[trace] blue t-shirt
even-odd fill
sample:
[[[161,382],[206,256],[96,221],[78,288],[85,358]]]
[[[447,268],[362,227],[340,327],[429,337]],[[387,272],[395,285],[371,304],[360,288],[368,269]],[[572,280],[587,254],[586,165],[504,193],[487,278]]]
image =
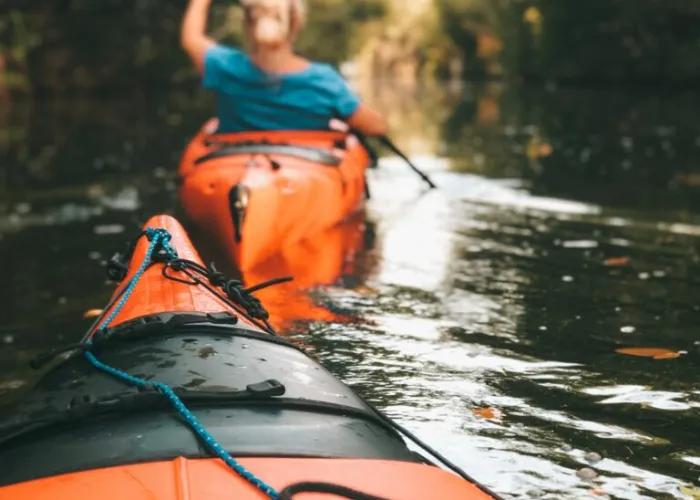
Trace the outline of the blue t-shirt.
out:
[[[207,50],[205,56],[203,82],[204,87],[215,91],[217,95],[217,115],[219,119],[219,133],[262,130],[327,130],[331,118],[343,120],[351,116],[359,106],[361,100],[349,87],[341,75],[330,64],[312,63],[303,71],[279,75],[269,74],[258,68],[245,53],[235,48],[216,44]]]

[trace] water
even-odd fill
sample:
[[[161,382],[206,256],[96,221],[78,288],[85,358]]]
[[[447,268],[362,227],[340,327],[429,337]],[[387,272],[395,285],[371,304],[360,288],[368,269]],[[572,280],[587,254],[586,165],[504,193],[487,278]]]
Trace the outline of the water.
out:
[[[441,188],[430,192],[397,158],[386,158],[370,176],[372,194],[364,223],[361,219],[318,237],[267,269],[245,277],[253,282],[290,269],[298,278],[294,287],[260,293],[285,334],[299,337],[331,370],[486,485],[511,498],[603,498],[646,499],[691,498],[680,489],[700,484],[700,441],[696,435],[700,393],[695,379],[700,350],[699,184],[700,128],[693,117],[699,103],[693,95],[648,96],[623,89],[583,90],[467,86],[463,88],[393,89],[391,96],[374,95],[393,123],[394,136]],[[15,395],[30,381],[25,360],[48,347],[77,339],[88,325],[83,312],[103,306],[111,292],[99,263],[122,245],[152,213],[165,212],[180,217],[173,171],[186,141],[209,113],[205,97],[182,91],[163,96],[135,96],[11,105],[0,119],[0,145],[7,155],[0,166],[0,260],[6,264],[0,301],[0,394]],[[615,351],[627,347],[654,347],[682,354],[664,359],[630,356]],[[188,225],[204,256],[219,259],[216,248]],[[594,480],[582,480],[576,473],[586,466],[598,472]]]

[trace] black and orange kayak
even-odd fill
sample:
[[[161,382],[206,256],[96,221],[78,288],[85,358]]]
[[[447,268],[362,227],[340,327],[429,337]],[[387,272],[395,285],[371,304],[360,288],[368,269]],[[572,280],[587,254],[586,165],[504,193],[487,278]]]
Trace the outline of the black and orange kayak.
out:
[[[233,262],[243,271],[253,268],[285,247],[340,222],[362,207],[366,191],[365,172],[372,162],[371,154],[355,135],[331,131],[282,131],[211,134],[215,123],[211,121],[205,124],[187,146],[179,164],[180,200],[187,216],[225,247]]]
[[[212,266],[204,267],[182,226],[168,215],[153,217],[124,253],[116,254],[109,266],[109,276],[120,283],[111,300],[80,342],[54,351],[34,361],[33,367],[47,372],[25,397],[0,413],[0,500],[81,499],[120,500],[260,500],[268,498],[308,500],[484,500],[496,497],[427,447],[434,460],[407,447],[413,437],[308,356],[302,347],[283,339],[267,323],[267,310],[253,294],[256,287],[247,288],[239,281],[226,279]]]

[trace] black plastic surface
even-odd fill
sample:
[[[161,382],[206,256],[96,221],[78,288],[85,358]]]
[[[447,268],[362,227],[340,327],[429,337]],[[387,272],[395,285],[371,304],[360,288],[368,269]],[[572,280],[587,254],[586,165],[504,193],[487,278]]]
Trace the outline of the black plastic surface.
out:
[[[265,339],[236,336],[237,328],[221,325],[222,335],[200,326],[185,324],[177,328],[177,333],[159,332],[158,336],[148,337],[140,330],[137,338],[108,341],[101,348],[99,360],[134,376],[165,383],[191,399],[187,404],[211,433],[234,455],[378,458],[417,461],[398,433],[382,422],[352,390],[297,348]],[[0,485],[61,473],[99,467],[187,456],[210,456],[193,434],[157,393],[145,392],[96,369],[81,355],[60,365],[46,375],[23,400],[12,406],[0,409]]]
[[[303,353],[293,348],[250,338],[205,334],[194,331],[190,334],[184,326],[182,332],[170,337],[141,338],[137,341],[117,342],[100,355],[100,360],[109,365],[146,379],[165,383],[174,388],[185,388],[191,390],[220,390],[233,391],[245,389],[247,385],[273,379],[280,381],[286,388],[285,398],[298,398],[343,405],[360,410],[369,410],[351,389]],[[42,379],[32,392],[16,406],[0,410],[0,444],[8,427],[32,421],[51,412],[60,413],[68,408],[121,394],[138,393],[137,389],[95,368],[82,356],[59,366]]]
[[[170,460],[178,456],[192,457],[211,457],[191,431],[172,414],[157,412],[103,420],[63,430],[47,429],[31,439],[22,439],[0,446],[0,486],[37,478],[95,468],[158,460]],[[392,433],[374,423],[350,417],[292,410],[261,407],[257,408],[242,408],[200,409],[192,410],[205,427],[232,456],[265,456],[338,457],[419,461]]]

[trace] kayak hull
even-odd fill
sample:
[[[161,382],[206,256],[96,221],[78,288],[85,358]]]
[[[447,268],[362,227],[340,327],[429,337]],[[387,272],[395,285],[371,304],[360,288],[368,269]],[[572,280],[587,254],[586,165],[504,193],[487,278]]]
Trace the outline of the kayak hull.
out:
[[[179,166],[179,195],[186,215],[215,238],[226,250],[232,261],[243,271],[252,269],[282,249],[337,224],[362,208],[365,194],[365,172],[371,162],[369,154],[356,137],[337,132],[315,131],[276,131],[209,135],[208,131],[211,125],[207,123],[187,146]]]

